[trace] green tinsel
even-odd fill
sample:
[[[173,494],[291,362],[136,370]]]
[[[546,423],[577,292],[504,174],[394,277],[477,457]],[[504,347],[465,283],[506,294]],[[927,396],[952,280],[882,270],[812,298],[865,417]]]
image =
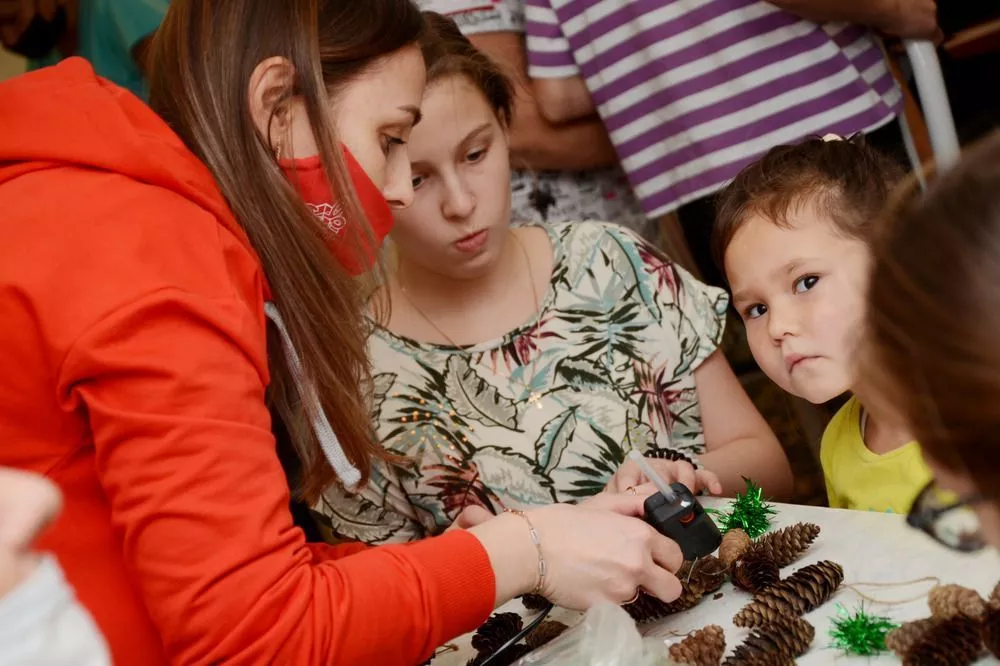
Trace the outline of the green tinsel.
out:
[[[886,651],[886,646],[885,642],[887,634],[901,625],[892,621],[888,617],[873,615],[866,612],[863,605],[852,614],[838,604],[838,616],[832,620],[830,635],[833,640],[832,647],[843,650],[847,655],[874,656]]]
[[[748,489],[743,493],[738,493],[735,499],[730,503],[728,511],[721,511],[713,509],[705,510],[715,516],[720,528],[723,532],[736,528],[742,529],[751,538],[756,538],[768,531],[771,523],[771,516],[776,514],[775,509],[763,498],[763,490],[752,481],[744,477]]]

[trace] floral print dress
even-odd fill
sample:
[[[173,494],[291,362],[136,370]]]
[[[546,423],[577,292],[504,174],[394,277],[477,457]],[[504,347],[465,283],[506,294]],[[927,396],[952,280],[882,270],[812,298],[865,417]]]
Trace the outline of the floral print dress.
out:
[[[705,450],[693,371],[717,348],[722,336],[727,302],[725,291],[702,285],[634,233],[618,225],[594,222],[544,225],[553,246],[553,269],[545,297],[533,319],[499,339],[461,348],[418,342],[377,327],[368,345],[376,386],[372,416],[381,442],[390,452],[406,458],[401,463],[377,467],[367,488],[355,496],[333,487],[314,508],[337,536],[372,543],[407,541],[437,534],[449,526],[464,507],[479,504],[495,512],[584,498],[600,491],[632,447],[653,455],[695,457]]]

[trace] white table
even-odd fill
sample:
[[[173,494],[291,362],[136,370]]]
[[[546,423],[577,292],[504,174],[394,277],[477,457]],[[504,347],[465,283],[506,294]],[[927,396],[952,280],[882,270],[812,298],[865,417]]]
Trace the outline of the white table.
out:
[[[907,526],[903,516],[793,505],[775,504],[778,513],[772,521],[775,529],[798,522],[811,522],[820,525],[822,533],[801,560],[782,571],[783,577],[805,565],[827,559],[841,563],[845,572],[845,585],[866,582],[891,583],[936,576],[944,583],[954,583],[974,588],[986,597],[1000,579],[1000,557],[993,551],[970,555],[956,553],[940,546],[924,534]],[[719,590],[724,596],[716,601],[711,594],[694,608],[643,627],[646,636],[662,636],[667,643],[675,642],[689,632],[711,624],[718,624],[726,630],[727,652],[743,641],[749,631],[732,626],[732,616],[750,600],[750,594],[736,589],[728,582]],[[899,661],[891,654],[875,658],[849,657],[829,648],[828,630],[839,603],[852,612],[862,600],[852,589],[841,588],[830,601],[805,617],[816,627],[816,638],[810,651],[797,661],[804,666],[827,664],[893,664]],[[886,615],[899,622],[927,617],[929,612],[925,598],[904,604],[888,606],[864,602],[868,611]],[[882,600],[910,599],[927,592],[934,583],[927,582],[907,587],[862,587],[866,595]],[[435,658],[432,666],[462,666],[475,654],[466,635],[453,643],[459,650]],[[551,618],[571,624],[581,616],[577,613],[556,609]],[[725,508],[729,501],[709,499],[702,502],[709,507]],[[984,659],[979,664],[1000,664],[997,659]]]

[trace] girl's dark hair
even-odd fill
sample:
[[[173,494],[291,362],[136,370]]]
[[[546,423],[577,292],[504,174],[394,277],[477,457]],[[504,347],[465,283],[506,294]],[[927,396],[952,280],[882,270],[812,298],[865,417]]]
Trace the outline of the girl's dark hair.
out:
[[[275,161],[274,144],[290,145],[286,137],[261,136],[252,120],[248,91],[251,73],[266,57],[284,57],[294,68],[294,79],[274,107],[279,110],[294,97],[303,101],[325,172],[349,219],[368,230],[350,183],[328,107],[341,86],[366,73],[379,59],[417,41],[424,25],[420,13],[409,0],[173,0],[152,47],[151,104],[209,169],[260,259],[273,296],[319,400],[349,459],[367,479],[372,459],[386,456],[373,437],[367,400],[371,379],[367,356],[362,287],[344,272],[326,247],[321,226],[290,185]],[[310,428],[273,326],[267,332],[272,381],[268,393],[270,407],[287,426],[303,466],[298,492],[308,500],[316,498],[336,478]]]
[[[718,195],[712,249],[714,259],[723,272],[725,254],[735,234],[753,216],[762,216],[780,226],[789,226],[788,214],[804,205],[816,206],[821,214],[832,222],[837,231],[848,237],[869,242],[870,231],[894,188],[903,178],[903,170],[896,162],[869,146],[861,134],[842,140],[807,139],[799,143],[774,147],[760,159],[742,170],[733,181]]]
[[[926,453],[948,469],[970,475],[981,492],[1000,489],[1000,257],[1000,131],[973,147],[922,196],[913,184],[901,190],[877,233],[874,245],[875,260],[868,296],[867,329],[860,368],[862,388],[904,418]]]
[[[512,82],[493,61],[471,44],[452,20],[434,12],[423,12],[426,28],[420,40],[420,44],[427,68],[427,86],[441,79],[456,75],[463,76],[475,85],[485,97],[503,126],[509,127],[513,111],[514,99],[514,90]]]

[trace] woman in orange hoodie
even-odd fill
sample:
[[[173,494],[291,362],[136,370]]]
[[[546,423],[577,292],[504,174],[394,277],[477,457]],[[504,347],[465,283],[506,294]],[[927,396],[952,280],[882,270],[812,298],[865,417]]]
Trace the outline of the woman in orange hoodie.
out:
[[[415,41],[423,20],[409,0],[174,0],[154,47],[150,110],[132,95],[96,77],[79,58],[0,84],[0,464],[42,473],[57,483],[66,499],[64,512],[38,546],[53,551],[105,634],[117,664],[412,664],[428,657],[437,645],[480,624],[495,605],[534,588],[561,605],[583,608],[600,599],[626,601],[641,586],[666,600],[678,595],[679,549],[640,520],[641,495],[602,496],[585,506],[558,505],[494,518],[413,545],[376,548],[308,544],[289,513],[289,487],[272,432],[271,408],[287,431],[299,468],[293,484],[307,502],[330,483],[364,484],[372,459],[385,455],[374,443],[366,407],[370,378],[365,356],[361,286],[347,273],[368,267],[391,219],[390,206],[406,206],[413,197],[405,141],[419,114],[425,68]]]

